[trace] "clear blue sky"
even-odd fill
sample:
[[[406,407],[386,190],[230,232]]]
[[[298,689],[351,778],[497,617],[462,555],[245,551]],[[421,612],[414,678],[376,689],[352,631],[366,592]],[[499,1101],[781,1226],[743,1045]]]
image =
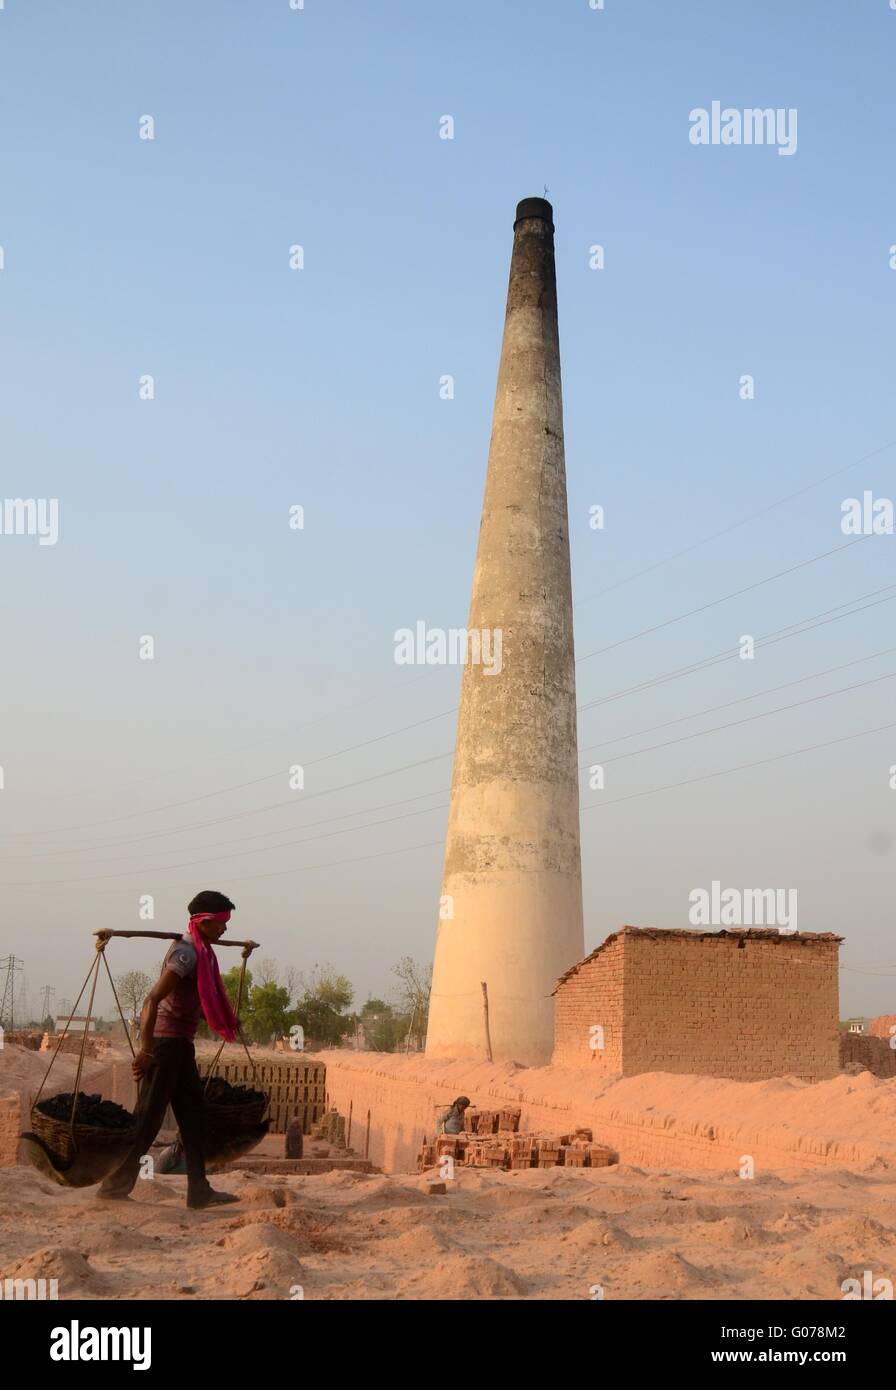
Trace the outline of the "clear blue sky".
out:
[[[569,0],[459,0],[451,5],[325,0],[133,5],[7,2],[0,13],[3,497],[59,497],[59,543],[2,536],[1,951],[23,957],[30,992],[48,982],[70,998],[88,965],[95,926],[137,926],[137,895],[155,895],[157,929],[178,926],[192,890],[220,886],[238,901],[237,923],[285,965],[332,961],[365,995],[387,993],[397,957],[432,955],[459,671],[398,669],[391,658],[396,627],[465,623],[481,501],[515,203],[548,187],[555,211],[577,649],[580,657],[843,544],[839,503],[849,495],[894,495],[893,356],[896,220],[892,149],[896,15],[884,0],[759,0],[749,5]],[[582,792],[587,945],[622,924],[686,926],[689,891],[710,885],[798,888],[800,928],[844,933],[842,1013],[896,1011],[893,905],[896,730],[661,793],[654,789],[894,720],[894,679],[608,765],[605,793]],[[896,606],[885,603],[757,653],[581,713],[580,762],[595,761],[896,671]],[[880,536],[578,665],[583,704],[895,583],[896,536]],[[689,111],[711,105],[797,108],[799,150],[691,145]],[[868,662],[603,750],[591,746],[882,652]],[[115,946],[114,969],[156,963],[152,948]],[[305,793],[289,791],[287,768],[306,764]],[[288,529],[290,505],[305,506],[305,531]],[[155,660],[137,659],[141,635],[155,636]],[[606,507],[605,530],[588,529],[591,505]],[[455,376],[455,400],[439,399],[439,377]],[[138,380],[153,375],[155,400],[138,400]],[[137,138],[141,116],[154,117],[155,141]],[[606,269],[588,268],[594,243],[605,246]],[[737,394],[745,373],[755,376],[755,401]],[[848,464],[850,471],[764,510]],[[441,116],[455,118],[455,140],[439,139]],[[288,267],[294,243],[304,246],[305,270]],[[674,555],[761,511],[729,534]]]

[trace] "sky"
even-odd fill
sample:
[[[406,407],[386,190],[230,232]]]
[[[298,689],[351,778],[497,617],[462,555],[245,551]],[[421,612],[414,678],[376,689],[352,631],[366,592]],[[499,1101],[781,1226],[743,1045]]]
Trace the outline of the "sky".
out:
[[[887,0],[756,0],[750,5],[650,0],[456,0],[452,3],[255,0],[138,5],[5,2],[0,9],[0,407],[4,424],[2,499],[58,499],[58,536],[0,534],[0,954],[23,961],[15,988],[73,1001],[92,960],[96,928],[180,930],[193,892],[218,887],[238,903],[231,931],[262,942],[262,956],[303,971],[329,963],[352,978],[357,1000],[390,994],[399,957],[429,961],[434,943],[460,669],[396,666],[393,634],[404,626],[464,626],[478,530],[516,202],[545,192],[554,206],[582,767],[605,766],[604,790],[581,783],[586,948],[622,925],[687,927],[691,892],[712,884],[797,890],[800,930],[842,933],[841,1015],[896,1012],[893,886],[896,863],[896,726],[896,677],[896,536],[843,534],[844,499],[896,496],[892,381],[896,227],[891,113],[896,17]],[[720,107],[796,111],[797,146],[693,143],[692,111]],[[155,969],[158,943],[112,942],[111,969]],[[668,680],[656,679],[723,653],[726,659]],[[739,658],[742,636],[756,638],[754,658]]]

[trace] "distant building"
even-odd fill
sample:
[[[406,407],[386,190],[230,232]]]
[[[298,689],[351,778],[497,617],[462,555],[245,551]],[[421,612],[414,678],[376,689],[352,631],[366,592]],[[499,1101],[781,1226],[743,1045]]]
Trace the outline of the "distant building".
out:
[[[866,1017],[852,1017],[845,1021],[845,1030],[854,1034],[864,1034],[868,1033],[871,1020]]]
[[[89,1020],[84,1016],[73,1016],[70,1021],[67,1017],[56,1017],[55,1022],[55,1031],[60,1033],[67,1029],[69,1033],[89,1031],[87,1032],[96,1032],[96,1022],[93,1018]]]

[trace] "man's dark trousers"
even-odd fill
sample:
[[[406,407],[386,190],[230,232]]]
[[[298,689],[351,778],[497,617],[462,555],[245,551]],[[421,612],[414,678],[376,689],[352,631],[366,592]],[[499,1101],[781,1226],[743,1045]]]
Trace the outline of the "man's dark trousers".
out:
[[[151,1061],[141,1081],[135,1117],[137,1126],[134,1141],[124,1160],[103,1182],[100,1190],[103,1194],[125,1195],[130,1192],[138,1178],[141,1161],[147,1154],[161,1127],[167,1107],[171,1105],[177,1122],[184,1151],[188,1178],[188,1200],[200,1197],[209,1190],[205,1169],[205,1103],[203,1087],[196,1065],[194,1043],[184,1038],[159,1038],[154,1041]]]

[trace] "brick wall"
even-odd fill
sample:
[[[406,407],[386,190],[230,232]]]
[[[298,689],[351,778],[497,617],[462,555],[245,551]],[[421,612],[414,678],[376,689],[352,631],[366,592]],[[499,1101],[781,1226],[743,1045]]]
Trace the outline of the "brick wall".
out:
[[[892,1036],[891,1029],[896,1029],[896,1015],[881,1015],[871,1020],[868,1030],[869,1035],[888,1040]]]
[[[370,1113],[370,1160],[387,1171],[413,1171],[423,1137],[433,1140],[436,1116],[459,1094],[470,1096],[477,1108],[499,1109],[509,1106],[521,1108],[520,1132],[563,1133],[584,1125],[592,1129],[595,1140],[616,1150],[622,1162],[650,1166],[737,1171],[742,1155],[750,1154],[759,1171],[812,1167],[864,1169],[878,1158],[896,1168],[896,1138],[887,1120],[886,1097],[875,1092],[883,1083],[868,1077],[869,1086],[845,1086],[841,1075],[815,1089],[777,1080],[763,1088],[721,1079],[695,1084],[690,1076],[666,1076],[654,1085],[640,1078],[599,1078],[586,1067],[520,1068],[514,1064],[329,1050],[313,1059],[326,1062],[330,1102],[345,1117],[353,1107],[352,1148],[363,1155],[368,1109]],[[869,1123],[869,1105],[881,1105],[877,1119]]]
[[[20,1132],[22,1128],[21,1117],[21,1102],[18,1094],[13,1093],[0,1097],[0,1167],[14,1166],[17,1162]]]
[[[589,1065],[597,1076],[622,1074],[623,980],[625,938],[621,933],[607,943],[606,948],[594,953],[578,968],[562,977],[566,984],[555,993],[555,1042],[552,1063],[563,1066]]]
[[[858,1064],[884,1080],[896,1076],[896,1051],[890,1047],[887,1033],[886,1038],[870,1034],[858,1035],[845,1031],[840,1033],[840,1062],[842,1070],[852,1063]]]
[[[592,1065],[586,1023],[602,1023],[605,1010],[614,1025],[614,1045],[602,1065],[625,1075],[661,1071],[754,1080],[791,1074],[812,1082],[833,1077],[840,1070],[838,1018],[838,938],[830,934],[784,934],[764,929],[712,933],[623,929],[560,980],[556,993],[555,1065]],[[621,1035],[617,1016],[621,978]]]

